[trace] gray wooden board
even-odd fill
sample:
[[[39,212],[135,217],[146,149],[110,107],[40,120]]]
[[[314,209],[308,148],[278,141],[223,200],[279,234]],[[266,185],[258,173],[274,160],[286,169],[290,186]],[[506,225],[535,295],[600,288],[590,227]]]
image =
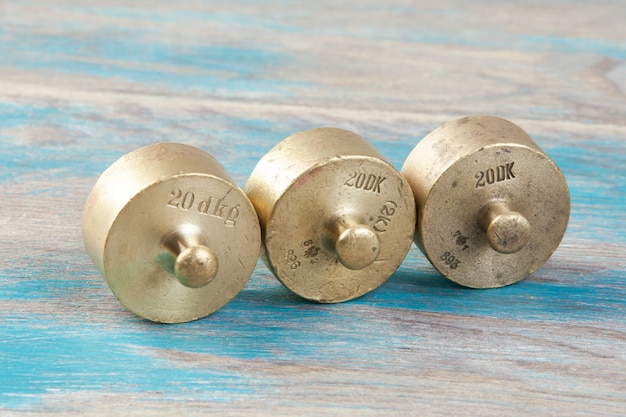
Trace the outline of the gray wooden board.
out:
[[[511,415],[618,416],[626,414],[625,236],[626,176],[626,70],[625,3],[620,1],[430,2],[225,2],[93,2],[32,0],[0,3],[0,410],[1,415],[322,415]],[[355,301],[334,305],[311,304],[291,294],[260,263],[245,289],[230,303],[206,319],[179,325],[154,325],[132,315],[117,302],[83,250],[80,229],[81,208],[98,175],[123,154],[149,143],[171,141],[191,144],[215,155],[242,187],[258,159],[281,139],[307,127],[332,126],[351,130],[370,140],[397,168],[420,138],[446,121],[469,114],[493,114],[522,126],[562,169],[570,186],[573,213],[562,244],[545,266],[524,281],[505,288],[479,291],[460,288],[441,277],[414,246],[399,270],[381,288]]]

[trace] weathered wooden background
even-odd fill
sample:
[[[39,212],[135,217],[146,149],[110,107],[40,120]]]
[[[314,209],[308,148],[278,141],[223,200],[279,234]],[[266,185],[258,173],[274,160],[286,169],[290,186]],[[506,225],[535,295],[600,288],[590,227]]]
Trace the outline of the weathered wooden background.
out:
[[[141,1],[3,0],[0,9],[0,415],[106,415],[177,416],[188,415],[442,415],[511,415],[618,416],[626,414],[626,7],[624,1],[372,1]],[[370,139],[398,168],[418,140],[443,122],[469,114],[493,114],[520,124],[562,169],[572,190],[572,215],[567,234],[558,250],[543,268],[521,283],[502,289],[478,291],[461,288],[439,276],[415,247],[397,273],[379,290],[352,302],[335,305],[309,304],[286,291],[261,263],[245,288],[227,307],[200,321],[178,325],[155,325],[134,317],[117,302],[83,250],[80,229],[81,208],[98,175],[122,154],[155,141],[176,141],[198,146],[218,158],[242,187],[257,160],[279,140],[302,129],[323,126],[344,127]]]

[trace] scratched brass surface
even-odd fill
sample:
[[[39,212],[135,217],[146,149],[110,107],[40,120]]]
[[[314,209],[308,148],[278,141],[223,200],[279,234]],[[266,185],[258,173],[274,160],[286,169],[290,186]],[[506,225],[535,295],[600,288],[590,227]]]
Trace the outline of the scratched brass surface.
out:
[[[345,130],[321,127],[297,133],[280,142],[259,161],[245,187],[246,192],[258,212],[263,233],[264,260],[280,281],[293,292],[310,300],[326,303],[340,302],[356,298],[380,286],[399,266],[410,248],[415,219],[414,201],[409,185],[394,167],[388,162],[364,138]]]
[[[543,265],[557,248],[565,232],[569,218],[570,202],[568,187],[564,177],[558,168],[520,127],[503,119],[489,116],[476,116],[462,118],[445,124],[422,139],[407,158],[401,170],[411,185],[416,199],[418,214],[415,241],[438,271],[459,284],[475,288],[488,288],[505,286],[523,279]]]
[[[142,2],[114,0],[0,1],[0,415],[26,417],[179,417],[183,416],[282,417],[377,417],[508,416],[613,417],[625,415],[626,373],[626,81],[625,2],[613,0],[581,1],[379,1],[289,2],[273,0]],[[469,114],[492,114],[521,126],[565,174],[571,194],[571,217],[561,245],[541,268],[517,284],[486,291],[468,290],[439,274],[414,244],[396,272],[378,289],[344,304],[313,304],[286,289],[261,261],[240,294],[206,319],[163,327],[137,317],[118,302],[84,251],[80,228],[82,208],[98,176],[121,155],[157,141],[176,141],[196,146],[214,156],[242,188],[258,160],[282,138],[314,126],[332,126],[350,130],[369,140],[398,170],[417,143],[437,126]]]
[[[123,305],[136,314],[152,321],[172,323],[191,321],[205,316],[222,307],[242,289],[255,267],[260,248],[260,231],[255,212],[245,195],[232,181],[226,172],[212,156],[192,146],[168,143],[143,147],[124,156],[106,170],[98,180],[89,196],[84,210],[82,226],[85,248],[113,292]]]

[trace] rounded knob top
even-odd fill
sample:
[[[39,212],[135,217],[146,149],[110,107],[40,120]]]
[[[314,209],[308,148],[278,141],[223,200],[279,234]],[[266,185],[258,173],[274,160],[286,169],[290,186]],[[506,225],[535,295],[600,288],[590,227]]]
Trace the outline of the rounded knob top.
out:
[[[200,288],[211,282],[217,274],[218,268],[218,262],[217,257],[214,251],[208,247],[201,245],[197,245],[186,248],[177,256],[174,267],[174,273],[179,282],[189,288]]]
[[[401,170],[410,183],[416,200],[418,219],[415,241],[438,271],[456,283],[473,288],[494,288],[512,284],[525,278],[538,269],[548,260],[563,238],[569,218],[570,200],[567,182],[558,168],[523,129],[508,121],[490,116],[471,116],[449,122],[424,137],[409,155]]]
[[[378,236],[371,227],[364,225],[354,225],[343,230],[338,237],[335,243],[335,251],[340,262],[348,269],[357,270],[363,269],[370,265],[377,259],[380,252],[380,242]]]
[[[324,303],[336,303],[355,299],[379,287],[399,266],[411,246],[415,224],[415,202],[409,185],[394,167],[382,157],[370,143],[356,134],[337,129],[316,129],[294,135],[280,143],[261,159],[248,180],[246,191],[257,211],[263,232],[264,248],[264,260],[276,276],[288,289],[308,300]]]
[[[86,250],[115,295],[124,306],[139,316],[155,322],[174,323],[186,322],[204,317],[216,311],[227,303],[243,288],[257,263],[261,241],[258,218],[253,206],[215,158],[199,149],[186,145],[171,143],[163,143],[140,148],[122,157],[104,172],[94,187],[85,206],[82,224]]]
[[[507,212],[495,215],[489,223],[486,229],[487,238],[491,247],[498,252],[505,254],[511,254],[519,251],[528,243],[531,233],[531,228],[529,222],[522,214],[515,212]]]

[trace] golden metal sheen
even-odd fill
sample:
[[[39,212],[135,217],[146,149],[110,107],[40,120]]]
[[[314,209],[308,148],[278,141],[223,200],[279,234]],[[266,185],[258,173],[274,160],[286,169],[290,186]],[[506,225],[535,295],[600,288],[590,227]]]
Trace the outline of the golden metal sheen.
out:
[[[465,286],[476,288],[489,288],[505,286],[523,279],[541,267],[557,248],[565,232],[569,218],[570,202],[568,186],[560,170],[522,129],[509,121],[489,116],[472,116],[446,123],[425,137],[409,155],[401,171],[410,183],[415,196],[418,213],[415,241],[438,271],[453,281]]]
[[[410,249],[415,223],[415,205],[410,186],[395,168],[379,154],[373,146],[360,136],[345,130],[330,128],[318,128],[296,133],[279,143],[260,160],[246,184],[245,190],[259,216],[263,237],[263,259],[279,280],[292,291],[309,300],[325,303],[336,303],[356,298],[378,288],[398,267]]]
[[[123,156],[101,175],[90,194],[84,210],[82,226],[84,243],[87,252],[119,301],[137,315],[156,322],[174,323],[189,321],[204,317],[222,307],[242,289],[256,265],[261,244],[259,223],[254,209],[245,195],[234,183],[220,164],[210,155],[194,147],[175,143],[164,143],[144,147]]]

